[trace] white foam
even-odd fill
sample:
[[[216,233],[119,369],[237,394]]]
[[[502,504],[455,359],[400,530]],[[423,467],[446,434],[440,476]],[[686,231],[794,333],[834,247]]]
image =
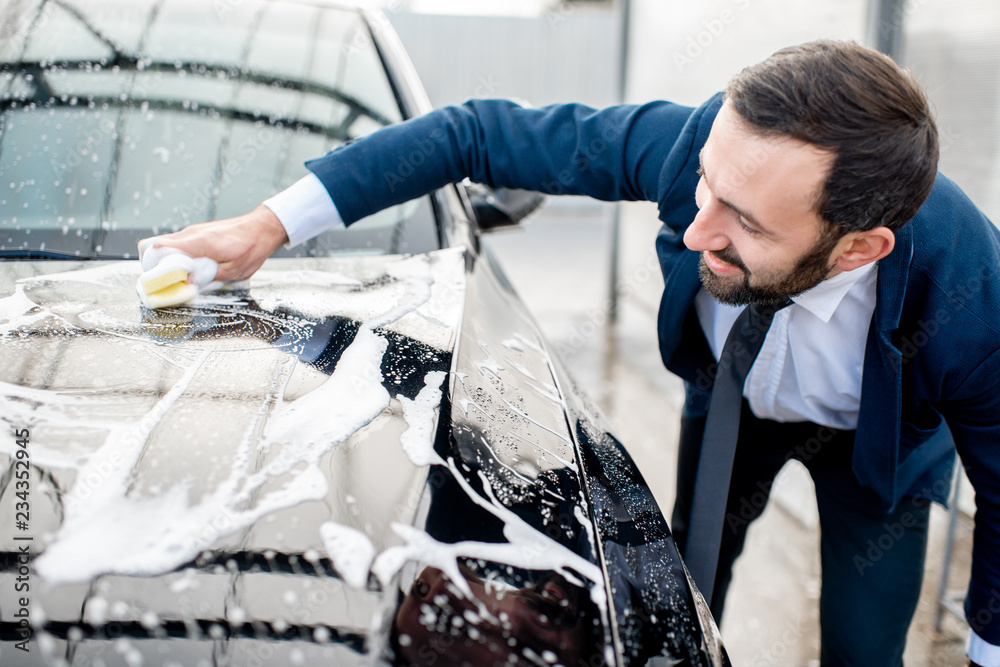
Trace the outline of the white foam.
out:
[[[568,444],[572,445],[571,440],[564,433],[554,430],[549,426],[538,421],[530,417],[521,409],[513,404],[500,394],[498,398],[516,415],[534,424],[544,430],[554,435]]]
[[[326,522],[320,526],[320,535],[326,550],[334,564],[338,573],[347,584],[355,588],[362,589],[367,585],[369,569],[375,556],[375,548],[368,536],[362,532],[350,527],[332,522]]]
[[[178,578],[171,583],[169,588],[172,593],[178,594],[190,590],[196,590],[201,586],[197,577],[197,571],[191,568],[184,570],[183,576]]]
[[[359,280],[339,273],[306,269],[281,271],[265,270],[255,274],[253,280],[254,287],[263,287],[284,286],[291,284],[302,286],[321,287],[328,287],[333,285],[344,286],[359,286],[363,283]]]
[[[548,358],[548,354],[542,345],[540,341],[527,339],[522,333],[515,333],[515,338],[518,342]]]
[[[188,386],[209,354],[205,352],[187,370],[182,378],[134,425],[112,429],[103,446],[89,457],[77,474],[78,481],[93,478],[103,480],[100,484],[76,484],[68,490],[63,499],[64,517],[57,535],[35,562],[37,571],[44,577],[61,581],[84,581],[100,573],[102,565],[110,557],[127,561],[136,548],[128,546],[155,537],[147,533],[163,529],[155,518],[161,516],[160,507],[176,505],[178,493],[186,496],[186,489],[179,485],[160,498],[136,498],[123,502],[129,486],[133,470],[153,429]],[[117,553],[122,546],[126,553]],[[126,533],[122,535],[122,527],[127,527]],[[132,534],[134,528],[140,534]]]
[[[329,378],[317,388],[293,401],[284,402],[272,390],[264,404],[277,406],[266,417],[260,449],[274,453],[264,468],[254,470],[257,442],[253,435],[259,424],[249,423],[243,440],[233,449],[228,476],[193,505],[187,481],[148,496],[132,488],[135,472],[150,435],[215,352],[206,349],[192,360],[182,360],[183,377],[136,423],[110,424],[106,442],[80,466],[76,483],[66,493],[63,523],[35,564],[40,576],[54,582],[82,582],[104,573],[156,574],[173,570],[215,544],[219,538],[246,528],[268,514],[310,500],[325,499],[329,484],[319,464],[324,455],[388,408],[391,396],[382,385],[381,363],[388,341],[374,330],[411,314],[431,298],[432,273],[426,261],[415,261],[398,272],[400,279],[391,301],[364,322]],[[411,443],[426,437],[428,408],[433,422],[432,400],[439,403],[443,375],[427,377],[429,384],[414,403]],[[43,404],[56,404],[77,399],[38,390],[26,390]],[[355,583],[363,576],[360,558],[345,566]],[[260,489],[280,479],[285,483],[263,495]],[[79,483],[93,477],[100,484]]]
[[[73,282],[111,287],[127,284],[131,285],[138,274],[138,264],[133,262],[115,262],[98,266],[27,277],[17,281],[14,293],[6,297],[0,299],[0,337],[20,328],[29,326],[48,317],[57,319],[60,327],[73,331],[75,327],[57,314],[30,299],[25,293],[25,289],[35,284]],[[93,304],[64,304],[73,306],[72,310],[85,308]]]
[[[272,272],[259,281],[255,275],[251,296],[261,308],[271,311],[286,309],[314,319],[327,318],[332,313],[401,334],[437,349],[452,349],[464,299],[464,270],[460,253],[448,250],[413,257],[397,258],[380,257],[354,261],[353,271],[363,278],[364,288],[358,290],[358,280],[322,281],[305,271],[301,284],[295,277],[299,272],[291,272],[288,279],[280,272]],[[341,259],[336,266],[348,261]],[[353,288],[344,289],[343,284]]]
[[[562,399],[554,385],[544,383],[536,384],[532,382],[525,382],[526,385],[540,395],[554,402],[559,405],[562,405]]]
[[[18,283],[45,282],[79,282],[104,286],[111,286],[115,284],[127,285],[131,287],[134,280],[141,272],[141,268],[138,262],[128,261],[118,261],[85,268],[76,268],[70,270],[33,276],[19,280]]]
[[[487,344],[480,340],[477,344],[482,351],[486,354],[486,358],[484,360],[476,362],[476,367],[480,372],[484,371],[488,371],[498,378],[500,378],[500,372],[505,369],[492,356],[489,351]]]
[[[66,422],[68,410],[72,415],[73,428],[106,430],[109,425],[108,420],[99,413],[107,414],[108,396],[106,392],[98,390],[59,391],[26,387],[0,380],[0,417],[13,423],[31,424],[44,423],[60,424]],[[78,456],[72,452],[72,442],[61,446],[62,451],[51,451],[53,458],[65,457],[74,462]],[[0,453],[12,453],[15,446],[7,439],[0,438]],[[35,459],[37,450],[33,450],[32,459]]]
[[[535,380],[536,379],[532,373],[526,368],[522,365],[514,361],[508,357],[504,361],[524,376],[529,379]]]
[[[473,406],[488,418],[492,416],[484,408],[470,398],[466,397],[459,400],[458,403],[462,410],[465,416],[469,416],[469,407]]]
[[[109,603],[105,598],[98,596],[90,596],[87,600],[84,612],[84,621],[96,626],[103,626],[108,620]]]
[[[408,429],[400,437],[401,446],[415,466],[422,466],[445,463],[434,449],[434,440],[435,410],[439,407],[441,400],[441,386],[447,374],[442,371],[430,371],[425,377],[424,382],[425,386],[413,400],[401,395],[398,399],[402,405],[404,418],[408,425]]]
[[[514,339],[509,339],[502,342],[503,346],[513,351],[519,352],[523,352],[524,348],[518,340]]]
[[[18,329],[29,326],[54,314],[41,307],[29,298],[24,291],[24,284],[20,281],[15,287],[14,293],[0,300],[0,337]],[[32,309],[37,311],[32,313]]]
[[[450,458],[447,463],[454,477],[472,501],[502,521],[504,525],[503,532],[508,543],[493,543],[466,541],[451,543],[439,542],[426,533],[411,526],[394,523],[391,529],[404,540],[405,544],[391,547],[379,554],[371,569],[385,588],[406,563],[413,561],[433,566],[443,571],[456,586],[470,599],[474,597],[458,567],[457,558],[476,558],[508,564],[515,567],[543,571],[559,571],[569,580],[582,584],[575,573],[579,574],[591,581],[590,594],[592,600],[602,610],[607,600],[601,568],[585,559],[531,526],[497,500],[485,475],[479,472],[487,498],[482,498],[468,483]]]
[[[283,444],[295,451],[297,461],[307,450],[319,448],[325,451],[329,445],[344,441],[354,432],[374,419],[389,405],[390,395],[382,385],[381,362],[389,341],[367,327],[359,329],[354,340],[342,355],[333,374],[317,388],[295,401],[281,405],[269,419],[264,436],[265,442]]]
[[[593,526],[585,511],[582,506],[578,504],[574,508],[574,516],[587,534],[591,545],[592,545],[596,552],[599,548],[594,532]],[[585,502],[581,493],[581,503]]]

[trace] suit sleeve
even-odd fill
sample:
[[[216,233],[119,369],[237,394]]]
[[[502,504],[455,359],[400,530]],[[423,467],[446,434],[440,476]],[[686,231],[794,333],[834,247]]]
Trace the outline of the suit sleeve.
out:
[[[496,187],[527,189],[554,195],[565,194],[585,195],[604,200],[657,200],[663,163],[694,110],[666,102],[617,106],[599,111],[580,104],[562,104],[530,110],[504,100],[472,100],[462,105],[443,108],[348,143],[306,164],[328,191],[345,223],[349,224],[386,207],[407,201],[464,178]]]
[[[1000,349],[984,360],[965,381],[949,405],[946,416],[966,472],[976,491],[976,509],[971,580],[965,604],[966,616],[972,630],[983,640],[994,645],[1000,645],[1000,457],[997,452],[1000,447]]]

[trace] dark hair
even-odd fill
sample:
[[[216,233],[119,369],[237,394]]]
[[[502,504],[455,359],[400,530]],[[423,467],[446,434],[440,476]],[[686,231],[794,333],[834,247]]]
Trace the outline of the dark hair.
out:
[[[725,92],[726,99],[755,132],[763,136],[783,134],[833,152],[836,156],[815,207],[819,215],[842,233],[885,226],[895,231],[912,218],[930,192],[936,175],[938,156],[937,130],[926,97],[914,78],[883,54],[851,42],[821,40],[782,49],[760,63],[744,69],[731,80]]]

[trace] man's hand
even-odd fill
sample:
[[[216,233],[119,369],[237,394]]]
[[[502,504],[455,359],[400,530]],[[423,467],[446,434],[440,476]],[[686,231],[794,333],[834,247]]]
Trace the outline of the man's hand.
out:
[[[250,277],[276,249],[289,240],[282,224],[270,209],[261,204],[247,214],[217,221],[194,224],[174,233],[154,237],[153,247],[174,247],[193,257],[208,257],[218,262],[219,266],[215,279],[222,281],[242,280]]]

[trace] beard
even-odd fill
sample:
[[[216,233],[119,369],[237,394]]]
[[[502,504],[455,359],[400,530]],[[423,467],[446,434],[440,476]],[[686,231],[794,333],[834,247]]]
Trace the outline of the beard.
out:
[[[825,232],[813,247],[802,256],[791,270],[783,275],[772,275],[752,274],[735,252],[731,246],[712,254],[720,259],[740,269],[743,276],[722,277],[712,272],[702,255],[699,266],[699,273],[702,284],[709,293],[720,302],[728,305],[771,304],[781,302],[796,296],[812,288],[826,278],[835,265],[829,261],[830,255],[840,238],[837,234]],[[751,284],[751,275],[756,279]]]

